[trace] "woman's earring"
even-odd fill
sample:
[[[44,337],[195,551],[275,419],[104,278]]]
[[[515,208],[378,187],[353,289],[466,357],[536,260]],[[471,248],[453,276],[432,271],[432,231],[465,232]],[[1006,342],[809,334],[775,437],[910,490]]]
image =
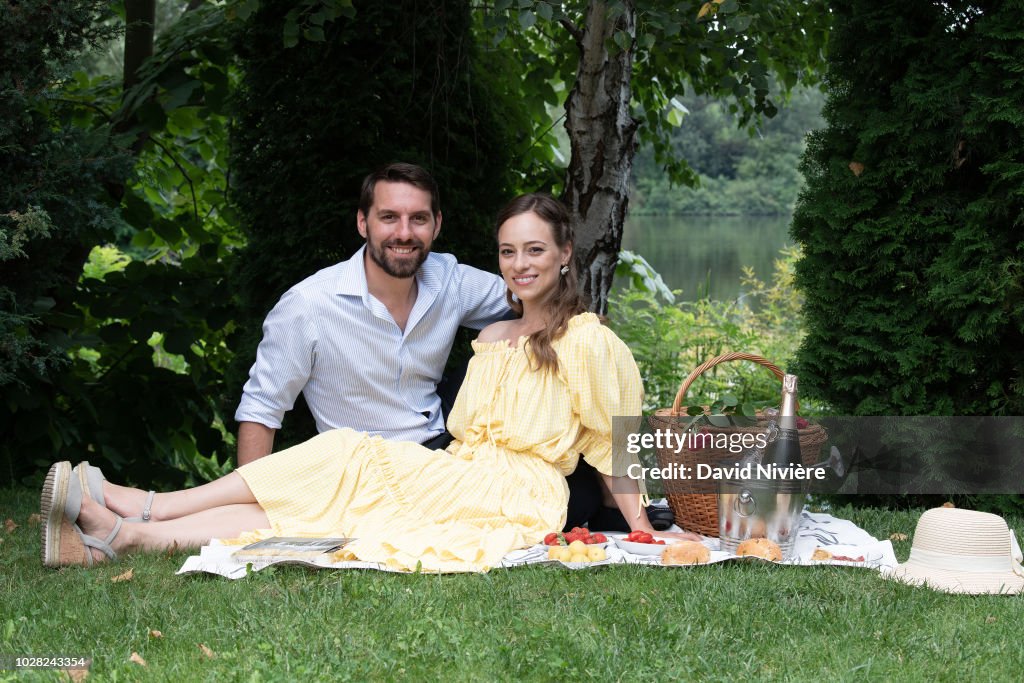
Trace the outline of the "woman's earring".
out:
[[[560,269],[560,274],[564,276],[564,275],[568,274],[569,270],[569,266],[567,264],[563,264]]]

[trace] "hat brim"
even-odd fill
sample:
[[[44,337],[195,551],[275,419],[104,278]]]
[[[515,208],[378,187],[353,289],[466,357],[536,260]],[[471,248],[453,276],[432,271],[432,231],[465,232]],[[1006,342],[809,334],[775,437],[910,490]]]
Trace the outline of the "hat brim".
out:
[[[1004,572],[974,572],[946,570],[922,566],[910,560],[889,570],[883,570],[882,577],[914,585],[923,586],[942,592],[968,594],[1016,594],[1024,592],[1024,578],[1010,571]]]

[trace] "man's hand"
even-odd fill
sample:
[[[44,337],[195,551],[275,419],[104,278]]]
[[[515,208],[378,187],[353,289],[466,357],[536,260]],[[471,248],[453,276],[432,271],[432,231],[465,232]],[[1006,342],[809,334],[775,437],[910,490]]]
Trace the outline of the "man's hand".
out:
[[[247,464],[267,455],[272,452],[276,430],[254,422],[240,422],[237,441],[237,458],[239,466]]]

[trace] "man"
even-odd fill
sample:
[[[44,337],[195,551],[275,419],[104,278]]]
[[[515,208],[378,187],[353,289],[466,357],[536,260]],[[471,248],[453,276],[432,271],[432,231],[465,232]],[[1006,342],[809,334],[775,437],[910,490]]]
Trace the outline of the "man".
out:
[[[398,162],[370,174],[364,181],[357,214],[357,227],[367,243],[350,259],[320,271],[288,290],[264,321],[264,336],[234,419],[239,422],[238,461],[242,465],[270,453],[282,419],[302,391],[320,432],[346,426],[390,439],[416,441],[434,448],[445,447],[446,435],[437,388],[459,325],[479,329],[510,314],[501,277],[458,263],[452,255],[430,253],[442,223],[437,184],[423,168]]]

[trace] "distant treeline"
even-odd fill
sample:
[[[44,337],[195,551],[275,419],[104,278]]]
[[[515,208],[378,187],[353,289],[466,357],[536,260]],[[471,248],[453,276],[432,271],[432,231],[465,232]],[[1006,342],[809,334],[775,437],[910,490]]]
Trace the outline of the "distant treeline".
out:
[[[635,159],[630,210],[633,215],[787,215],[791,213],[803,181],[798,169],[806,133],[824,125],[820,114],[825,96],[817,89],[803,89],[793,93],[789,102],[779,102],[779,113],[773,118],[762,121],[753,134],[737,125],[737,120],[728,110],[728,102],[704,97],[691,96],[679,99],[689,112],[675,131],[673,140],[677,153],[687,161],[700,178],[699,187],[673,186],[655,162],[650,150],[642,150]]]

